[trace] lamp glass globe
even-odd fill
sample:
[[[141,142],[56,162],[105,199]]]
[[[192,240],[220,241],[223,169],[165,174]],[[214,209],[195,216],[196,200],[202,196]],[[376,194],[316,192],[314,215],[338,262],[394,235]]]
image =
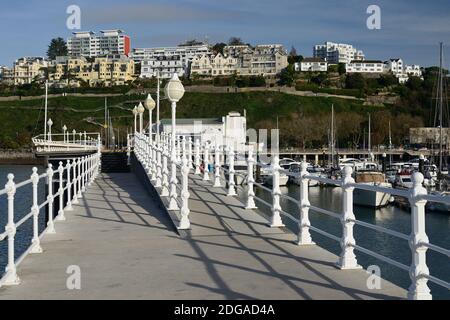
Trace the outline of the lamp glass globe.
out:
[[[165,90],[165,94],[171,102],[177,102],[184,96],[185,90],[183,85],[179,79],[177,73],[174,73],[172,78],[171,79],[166,85]]]
[[[148,95],[144,103],[145,106],[147,110],[151,111],[152,110],[155,108],[156,104],[155,100],[152,98],[151,94],[148,94]]]

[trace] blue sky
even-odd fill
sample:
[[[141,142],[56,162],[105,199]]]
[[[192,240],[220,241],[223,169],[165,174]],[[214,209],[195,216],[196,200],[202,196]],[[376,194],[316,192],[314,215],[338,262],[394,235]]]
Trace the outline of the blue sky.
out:
[[[0,65],[11,65],[14,59],[21,56],[44,55],[50,39],[57,36],[68,37],[72,31],[66,28],[66,8],[74,3],[82,9],[82,31],[120,28],[130,35],[133,47],[145,47],[175,45],[190,38],[207,39],[212,43],[226,41],[232,36],[237,36],[250,43],[282,43],[288,48],[294,46],[300,54],[311,57],[313,44],[329,41],[350,43],[363,50],[369,59],[404,58],[408,64],[435,65],[438,59],[438,43],[442,41],[450,45],[450,1],[446,0],[286,0],[178,0],[165,1],[124,0],[90,0],[16,0],[2,1],[0,13],[0,35],[2,42],[0,49]],[[372,4],[380,5],[382,12],[382,30],[368,30],[366,26],[366,8]]]

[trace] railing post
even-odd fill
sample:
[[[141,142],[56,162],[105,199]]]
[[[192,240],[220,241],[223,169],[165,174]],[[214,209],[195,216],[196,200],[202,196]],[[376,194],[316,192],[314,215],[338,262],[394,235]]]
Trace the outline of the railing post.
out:
[[[48,167],[47,172],[48,192],[47,201],[48,199],[48,218],[47,229],[47,233],[52,234],[56,233],[54,226],[53,215],[53,204],[54,200],[53,189],[53,176],[54,172],[52,168],[52,164],[49,164]]]
[[[154,180],[156,185],[157,175],[157,151],[158,145],[157,147],[156,141],[150,140],[152,141],[151,154],[152,152],[151,170],[152,174],[151,179],[153,182]]]
[[[6,269],[6,273],[3,279],[2,285],[16,285],[20,284],[20,278],[18,277],[15,262],[15,241],[16,227],[14,221],[14,198],[16,191],[16,187],[14,181],[14,174],[7,174],[8,181],[5,186],[6,191],[7,195],[8,209],[8,222],[4,230],[8,233],[8,263]]]
[[[62,160],[61,162],[60,160],[58,169],[59,177],[59,187],[58,191],[59,195],[59,208],[58,215],[56,219],[59,221],[63,221],[66,220],[64,214],[64,205],[63,203],[64,197],[63,180],[64,168],[62,164]]]
[[[37,172],[39,170],[35,167],[33,167],[32,172],[31,178],[32,184],[32,201],[33,222],[33,230],[32,249],[29,251],[32,253],[42,253],[42,249],[40,245],[39,231],[38,220],[39,216],[38,195],[38,188],[39,176]]]
[[[86,169],[86,158],[84,155],[81,159],[81,190],[84,194],[86,191],[85,183]]]
[[[270,225],[270,227],[274,228],[279,227],[284,227],[281,217],[280,213],[282,209],[280,204],[280,200],[281,190],[279,184],[279,179],[280,181],[279,174],[280,176],[279,170],[281,169],[279,165],[279,154],[274,154],[272,158],[273,159],[272,166],[272,196],[273,200],[272,207],[272,215]]]
[[[73,211],[71,193],[72,183],[70,173],[71,169],[70,160],[67,160],[66,168],[67,172],[67,192],[68,198],[65,210],[69,211]]]
[[[178,195],[177,194],[177,182],[178,184],[177,177],[177,148],[175,147],[172,151],[171,159],[170,160],[171,164],[171,168],[170,173],[171,174],[170,181],[170,195],[169,206],[168,210],[171,211],[179,210],[179,207],[176,200],[177,200]]]
[[[353,231],[355,216],[353,210],[353,194],[354,188],[349,185],[355,183],[355,181],[352,177],[352,167],[346,166],[343,170],[343,178],[342,182],[343,196],[343,212],[341,216],[342,229],[341,248],[341,254],[337,266],[341,269],[345,270],[352,269],[361,269],[362,267],[358,264],[354,250],[356,243],[353,233]]]
[[[81,165],[82,163],[81,158],[78,158],[77,164],[78,168],[78,173],[77,177],[78,185],[77,189],[78,191],[77,198],[81,199],[83,197],[82,194],[82,189],[81,182],[82,172]]]
[[[309,180],[305,177],[308,175],[306,162],[302,162],[300,176],[301,180],[300,185],[300,196],[298,204],[300,213],[299,227],[299,231],[297,243],[299,245],[311,245],[315,244],[312,240],[311,235],[309,230],[311,225],[309,218],[309,209],[310,205],[309,198]]]
[[[424,175],[416,171],[412,176],[413,186],[409,200],[411,208],[411,228],[410,245],[412,256],[412,261],[409,272],[411,280],[411,284],[408,291],[408,299],[415,300],[431,300],[432,296],[427,283],[428,279],[425,277],[429,275],[429,269],[426,260],[426,255],[427,249],[424,245],[430,243],[426,233],[425,222],[425,206],[427,201],[418,199],[419,197],[427,194],[427,190],[423,187]]]
[[[196,139],[195,144],[195,172],[193,172],[197,175],[199,175],[201,174],[200,165],[200,144],[199,139]]]
[[[247,203],[245,209],[249,210],[256,209],[257,209],[257,207],[254,200],[255,195],[254,190],[254,181],[255,183],[253,166],[255,161],[253,157],[253,152],[251,148],[250,148],[248,152],[247,167],[247,184],[248,182],[247,191]]]
[[[78,192],[77,188],[78,182],[77,176],[78,166],[77,161],[76,159],[72,159],[73,177],[72,181],[73,191],[73,195],[72,204],[77,204],[79,203],[78,198]]]
[[[162,165],[161,160],[162,146],[160,141],[158,138],[158,141],[156,145],[156,178],[155,187],[161,187],[162,185]]]
[[[193,169],[193,144],[192,137],[189,137],[188,140],[188,163],[189,169]]]
[[[215,159],[214,157],[215,165],[215,176],[214,183],[213,187],[221,187],[220,172],[220,147],[217,143],[215,146]]]
[[[209,147],[208,142],[206,142],[204,148],[204,166],[203,181],[208,181],[210,180],[209,171]]]
[[[235,154],[231,145],[228,150],[228,158],[229,170],[228,175],[229,173],[228,187],[228,191],[227,196],[236,196],[235,181],[235,177],[234,160]]]
[[[168,161],[169,154],[167,145],[165,142],[163,152],[162,158],[163,156],[162,179],[162,183],[161,196],[165,197],[169,196],[169,180]]]
[[[189,204],[189,199],[190,195],[188,187],[189,172],[190,170],[188,164],[187,157],[183,153],[182,162],[182,166],[181,170],[182,178],[182,190],[181,194],[182,206],[180,211],[181,217],[178,229],[185,230],[190,228],[189,213],[190,213]]]

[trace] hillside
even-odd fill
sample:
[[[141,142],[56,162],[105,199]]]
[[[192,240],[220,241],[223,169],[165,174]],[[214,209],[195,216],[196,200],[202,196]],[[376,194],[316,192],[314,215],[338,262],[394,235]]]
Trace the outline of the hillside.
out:
[[[406,137],[409,126],[419,125],[423,124],[423,118],[412,115],[408,110],[395,109],[391,106],[370,107],[364,106],[362,101],[319,97],[305,97],[272,92],[220,93],[196,93],[188,92],[177,106],[177,118],[192,118],[221,117],[231,111],[247,112],[248,128],[275,128],[278,116],[282,139],[282,144],[297,147],[305,146],[312,147],[326,144],[331,107],[334,103],[337,116],[338,143],[344,146],[361,143],[362,137],[361,133],[366,124],[368,112],[373,113],[374,143],[383,143],[386,137],[387,121],[393,121],[394,139],[399,143]],[[3,121],[0,131],[0,148],[15,148],[29,144],[30,138],[42,132],[44,115],[43,108],[43,99],[24,101],[0,101],[0,117]],[[59,97],[49,99],[49,117],[54,121],[53,132],[60,132],[64,124],[71,130],[75,128],[81,131],[99,131],[101,128],[84,120],[89,117],[97,118],[97,122],[102,123],[104,115],[104,97]],[[134,124],[131,110],[138,101],[145,99],[145,95],[124,95],[108,98],[108,103],[115,128],[119,128],[123,133]],[[170,117],[169,101],[161,101],[161,119]],[[144,119],[148,120],[148,113]]]

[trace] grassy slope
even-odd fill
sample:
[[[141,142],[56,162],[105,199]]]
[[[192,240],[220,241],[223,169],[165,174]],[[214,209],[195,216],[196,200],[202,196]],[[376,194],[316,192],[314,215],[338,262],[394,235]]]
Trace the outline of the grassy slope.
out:
[[[312,97],[304,97],[272,92],[252,92],[248,93],[225,93],[221,94],[201,93],[187,93],[178,105],[177,112],[177,118],[192,118],[219,117],[225,115],[230,111],[237,111],[242,112],[246,108],[249,127],[260,121],[269,120],[275,122],[277,116],[285,117],[295,113],[302,114],[322,113],[329,115],[333,103],[337,112],[353,112],[364,113],[375,108],[362,106],[362,102],[332,98]],[[99,127],[86,123],[83,119],[87,117],[99,117],[98,121],[102,123],[103,114],[104,98],[61,97],[49,99],[49,117],[54,121],[54,132],[60,131],[63,124],[67,125],[70,130],[74,128],[81,131],[99,131]],[[39,108],[43,106],[43,100],[32,100],[30,101],[0,101],[0,118],[3,124],[0,128],[0,136],[6,136],[15,137],[17,132],[25,131],[29,136],[42,132],[43,110],[39,113]],[[108,98],[108,105],[118,105],[131,109],[139,99],[144,99],[144,96],[121,96]],[[132,120],[131,112],[117,108],[111,108],[110,114],[114,117],[121,116],[129,116],[114,121],[114,127],[132,127]],[[161,119],[170,117],[169,101],[163,101],[161,105]],[[75,112],[67,109],[72,108],[78,110],[91,112]],[[34,131],[37,121],[39,115],[38,130]]]

